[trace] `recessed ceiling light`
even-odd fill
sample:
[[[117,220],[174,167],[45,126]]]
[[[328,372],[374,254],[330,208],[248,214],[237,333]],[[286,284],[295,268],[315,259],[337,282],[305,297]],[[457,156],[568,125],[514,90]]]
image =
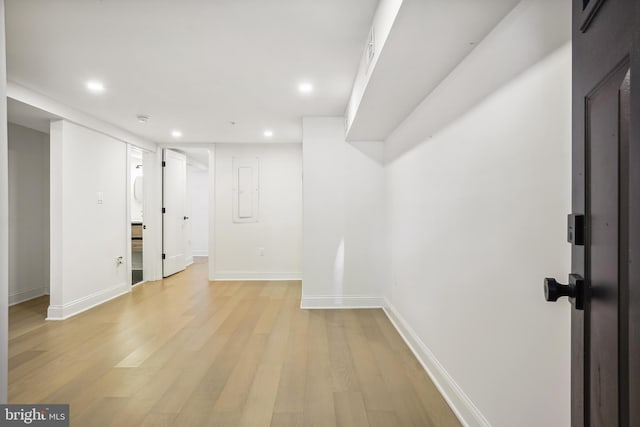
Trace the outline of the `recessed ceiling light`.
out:
[[[298,89],[300,93],[305,94],[309,94],[313,92],[314,88],[312,84],[308,82],[303,82],[298,85]]]
[[[175,138],[181,138],[182,136],[182,132],[179,130],[173,130],[171,133],[171,135]]]
[[[86,82],[86,87],[90,92],[95,93],[101,93],[105,91],[105,88],[102,82],[94,80],[93,80]]]
[[[273,136],[273,131],[268,129],[264,131],[263,134],[265,137],[270,138]]]

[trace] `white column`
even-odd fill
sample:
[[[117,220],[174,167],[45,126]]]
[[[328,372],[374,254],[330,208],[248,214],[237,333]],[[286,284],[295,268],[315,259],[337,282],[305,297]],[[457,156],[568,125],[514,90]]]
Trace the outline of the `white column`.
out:
[[[48,316],[51,317],[51,307],[60,307],[64,304],[63,293],[63,200],[62,196],[63,184],[63,131],[64,121],[60,120],[51,122],[50,129],[50,303]]]

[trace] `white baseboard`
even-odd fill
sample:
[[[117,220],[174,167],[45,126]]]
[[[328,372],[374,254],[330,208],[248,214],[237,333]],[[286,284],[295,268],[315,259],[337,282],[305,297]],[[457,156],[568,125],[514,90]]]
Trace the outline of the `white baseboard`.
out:
[[[434,355],[419,337],[414,330],[399,313],[388,300],[385,299],[384,311],[389,319],[428,374],[457,417],[464,426],[473,427],[490,427],[490,424],[480,411],[462,390],[439,362]]]
[[[192,250],[192,256],[195,257],[208,257],[208,250]]]
[[[236,271],[216,271],[214,274],[214,280],[219,281],[263,281],[286,280],[302,280],[302,272],[258,272]]]
[[[123,283],[113,287],[99,291],[84,297],[72,301],[63,305],[50,305],[48,311],[47,320],[63,320],[76,315],[108,301],[131,291],[131,287],[127,283]]]
[[[44,295],[46,294],[46,287],[41,287],[21,292],[9,296],[9,306],[15,305]]]
[[[302,296],[301,301],[300,308],[305,309],[338,309],[361,308],[381,308],[384,304],[384,299],[379,297],[357,296]]]

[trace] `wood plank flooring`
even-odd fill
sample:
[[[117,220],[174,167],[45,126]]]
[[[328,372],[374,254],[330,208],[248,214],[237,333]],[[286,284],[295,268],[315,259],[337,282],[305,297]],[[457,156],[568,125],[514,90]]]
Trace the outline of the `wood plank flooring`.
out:
[[[11,403],[70,403],[72,426],[449,426],[461,425],[419,364],[381,310],[300,310],[301,282],[207,282],[206,264],[196,263],[183,272],[161,281],[139,285],[128,294],[65,321],[44,321],[48,299],[39,298],[10,308],[9,375],[9,397]]]

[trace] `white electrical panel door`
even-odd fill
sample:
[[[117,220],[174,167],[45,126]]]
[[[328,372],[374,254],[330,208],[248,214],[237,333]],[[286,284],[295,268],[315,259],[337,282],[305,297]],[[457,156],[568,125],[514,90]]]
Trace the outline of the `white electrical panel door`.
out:
[[[259,163],[257,158],[240,159],[234,157],[232,163],[232,186],[233,222],[237,223],[258,222],[259,194]]]
[[[249,167],[239,167],[237,171],[238,173],[237,179],[238,181],[238,217],[243,219],[246,218],[251,218],[253,215],[253,207],[252,203],[253,195],[253,183],[252,181],[253,169]]]
[[[163,267],[163,278],[186,269],[185,244],[186,227],[184,222],[188,219],[185,213],[186,187],[186,155],[171,150],[165,149],[163,155]]]

